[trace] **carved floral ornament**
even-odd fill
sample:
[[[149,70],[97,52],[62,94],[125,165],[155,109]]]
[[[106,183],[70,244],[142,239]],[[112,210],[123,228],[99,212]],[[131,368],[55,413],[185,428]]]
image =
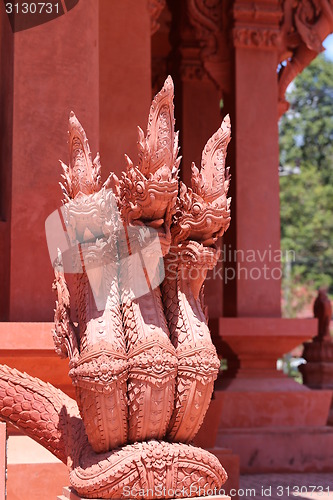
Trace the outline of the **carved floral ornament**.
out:
[[[215,242],[230,225],[229,175],[225,168],[226,151],[230,138],[230,122],[228,116],[204,148],[200,171],[193,163],[191,189],[179,181],[178,134],[174,132],[173,83],[169,76],[163,88],[152,102],[146,135],[139,129],[139,161],[136,167],[128,157],[126,170],[119,179],[113,174],[101,185],[101,167],[99,156],[93,161],[85,132],[73,113],[69,120],[70,165],[62,163],[64,202],[62,214],[71,246],[69,256],[60,248],[52,255],[55,271],[54,287],[59,297],[56,304],[54,339],[56,351],[60,356],[69,358],[69,373],[76,390],[76,401],[49,384],[5,366],[0,366],[0,415],[48,449],[69,467],[71,486],[84,498],[109,498],[144,497],[144,492],[151,491],[149,498],[162,497],[156,493],[164,488],[164,498],[172,498],[177,489],[184,497],[197,496],[198,490],[220,488],[228,476],[214,455],[188,444],[198,431],[208,408],[219,367],[219,360],[212,342],[203,308],[202,287],[208,270],[215,266],[218,254]],[[74,282],[70,294],[64,272],[73,274]],[[76,311],[77,321],[71,319],[71,306]]]

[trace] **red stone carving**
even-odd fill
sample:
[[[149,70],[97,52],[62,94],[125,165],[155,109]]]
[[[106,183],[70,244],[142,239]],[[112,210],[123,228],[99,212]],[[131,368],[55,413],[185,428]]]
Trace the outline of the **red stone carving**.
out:
[[[282,27],[283,44],[280,56],[280,61],[286,62],[282,66],[279,72],[278,82],[279,98],[279,114],[281,115],[288,109],[289,105],[285,99],[285,92],[289,84],[304,68],[308,66],[317,55],[324,50],[322,43],[327,36],[333,31],[333,5],[331,0],[298,0],[295,2],[291,0],[285,0],[283,5],[284,11],[284,16]]]
[[[70,165],[63,165],[65,184],[63,188],[65,198],[69,202],[64,206],[68,231],[72,245],[80,244],[86,272],[76,273],[75,301],[79,320],[78,339],[80,354],[70,358],[70,375],[76,388],[77,401],[90,443],[96,452],[107,451],[127,441],[127,420],[128,410],[126,398],[126,388],[128,373],[128,363],[122,325],[122,317],[119,300],[118,282],[112,278],[116,275],[116,262],[101,266],[100,262],[106,261],[109,252],[118,253],[112,233],[117,225],[114,215],[112,202],[113,194],[101,187],[99,156],[93,162],[85,132],[75,116],[71,114],[69,124]],[[97,309],[91,283],[96,291],[103,287],[110,287],[104,309],[101,314]],[[93,235],[99,235],[95,242],[91,242]],[[56,330],[58,330],[57,317],[58,313],[56,309]],[[81,262],[74,262],[79,268]]]
[[[0,365],[0,415],[46,447],[69,467],[71,485],[83,498],[124,498],[124,491],[153,489],[157,493],[162,486],[171,492],[184,487],[184,497],[195,495],[195,488],[219,488],[227,476],[216,457],[203,450],[187,445],[199,429],[210,402],[214,380],[218,374],[219,361],[209,333],[203,300],[203,284],[208,270],[213,268],[219,256],[214,242],[230,225],[229,174],[225,170],[226,149],[230,138],[230,122],[228,116],[204,148],[200,171],[192,164],[192,188],[178,183],[178,134],[174,133],[173,84],[169,76],[161,92],[154,98],[150,111],[146,136],[139,128],[139,161],[136,167],[128,158],[128,167],[119,180],[114,174],[101,186],[99,156],[93,162],[85,132],[74,115],[70,114],[69,127],[70,163],[63,166],[65,204],[63,214],[73,252],[68,255],[57,253],[54,288],[57,292],[54,339],[56,351],[60,356],[69,358],[69,372],[76,389],[76,402],[49,384]],[[156,258],[156,246],[148,247],[147,254],[140,238],[143,234],[144,244],[157,238],[165,265],[165,276],[161,287],[154,285],[146,264],[147,292],[133,296],[129,283],[135,284],[139,270],[129,257],[140,254],[143,260]],[[71,320],[70,295],[64,274],[69,265],[74,276],[73,296],[79,324]]]
[[[169,332],[163,311],[163,307],[159,288],[154,288],[150,293],[133,300],[126,298],[126,288],[121,299],[129,365],[128,395],[129,401],[129,441],[133,442],[150,438],[162,438],[165,434],[174,404],[175,381],[177,370],[177,357],[169,338]],[[164,254],[168,252],[171,241],[170,227],[178,190],[178,168],[180,161],[178,157],[178,135],[174,131],[173,94],[173,83],[169,76],[160,92],[154,99],[150,110],[146,138],[140,127],[138,140],[139,166],[135,168],[128,158],[128,167],[120,181],[114,176],[115,185],[120,211],[125,224],[130,227],[134,224],[144,224],[158,232],[159,240]],[[127,281],[130,273],[134,277],[136,269],[121,266],[120,282]]]
[[[278,29],[274,30],[271,30],[263,28],[256,28],[256,29],[248,27],[246,28],[235,28],[233,36],[234,44],[239,47],[257,47],[262,49],[265,48],[273,48],[279,46],[280,38],[280,34]]]

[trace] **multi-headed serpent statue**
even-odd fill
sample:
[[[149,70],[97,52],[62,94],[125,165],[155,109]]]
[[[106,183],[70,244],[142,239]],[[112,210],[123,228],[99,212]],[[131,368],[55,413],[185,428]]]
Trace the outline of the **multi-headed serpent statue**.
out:
[[[139,161],[137,167],[127,158],[127,168],[120,180],[113,174],[101,185],[99,156],[93,162],[85,132],[72,112],[69,121],[70,166],[63,165],[65,203],[62,209],[69,239],[75,251],[69,259],[73,278],[68,288],[65,278],[66,265],[61,250],[55,263],[55,288],[58,294],[56,306],[54,339],[56,351],[60,356],[69,358],[69,373],[76,390],[76,401],[49,384],[6,366],[0,366],[0,417],[12,423],[45,447],[69,467],[71,485],[80,496],[88,498],[118,498],[129,497],[124,491],[149,491],[146,498],[162,498],[154,493],[164,488],[164,498],[169,498],[168,491],[183,491],[185,496],[193,496],[196,488],[220,488],[227,477],[217,458],[206,451],[189,444],[199,429],[208,408],[219,367],[219,360],[211,340],[203,303],[203,284],[208,270],[214,267],[218,258],[218,251],[214,244],[230,224],[230,201],[227,197],[229,178],[225,165],[226,150],[230,139],[230,124],[228,116],[203,149],[201,171],[192,164],[192,188],[187,188],[178,178],[178,135],[174,132],[173,83],[169,76],[163,88],[152,102],[146,135],[139,129]],[[70,317],[70,288],[75,297],[76,323]]]

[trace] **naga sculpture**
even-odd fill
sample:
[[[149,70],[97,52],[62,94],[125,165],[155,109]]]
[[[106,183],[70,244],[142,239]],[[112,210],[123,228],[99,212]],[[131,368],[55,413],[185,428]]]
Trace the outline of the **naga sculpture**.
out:
[[[127,169],[119,180],[113,173],[102,187],[99,155],[93,162],[85,132],[72,112],[69,121],[70,166],[62,163],[65,201],[62,211],[72,252],[66,256],[60,249],[54,263],[55,275],[54,287],[57,292],[54,338],[56,352],[63,358],[69,357],[69,373],[76,390],[76,401],[49,384],[5,366],[0,366],[0,417],[15,425],[49,450],[69,467],[71,486],[84,498],[125,498],[124,491],[149,492],[145,498],[158,498],[157,491],[164,491],[163,498],[170,498],[177,489],[185,497],[196,496],[195,490],[220,488],[227,477],[217,458],[206,451],[189,444],[199,429],[208,408],[219,367],[219,360],[211,340],[203,303],[203,284],[208,270],[214,267],[219,257],[215,242],[230,224],[229,174],[225,169],[226,148],[230,139],[230,124],[228,116],[204,148],[200,172],[193,163],[191,189],[178,181],[178,134],[174,133],[173,84],[169,76],[160,92],[154,99],[150,111],[146,136],[139,128],[139,161],[136,167],[127,157]],[[67,285],[64,273],[70,269],[72,275],[71,286]],[[77,321],[71,319],[71,298],[75,306]]]

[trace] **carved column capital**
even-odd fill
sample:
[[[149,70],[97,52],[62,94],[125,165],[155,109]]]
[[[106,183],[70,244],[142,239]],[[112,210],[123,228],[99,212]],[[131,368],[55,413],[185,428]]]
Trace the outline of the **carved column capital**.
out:
[[[279,46],[279,42],[280,38],[279,30],[271,30],[260,28],[238,27],[233,30],[233,41],[235,46],[238,47],[256,48],[257,47],[261,49],[275,49]]]
[[[247,0],[236,0],[233,9],[234,26],[233,31],[233,42],[235,47],[255,48],[276,50],[280,45],[281,34],[280,33],[280,25],[283,14],[281,3],[277,0],[271,0],[267,2],[255,2]]]
[[[148,11],[150,15],[151,21],[151,35],[152,35],[157,32],[160,26],[158,22],[158,19],[161,13],[165,7],[166,5],[166,0],[148,0]]]

